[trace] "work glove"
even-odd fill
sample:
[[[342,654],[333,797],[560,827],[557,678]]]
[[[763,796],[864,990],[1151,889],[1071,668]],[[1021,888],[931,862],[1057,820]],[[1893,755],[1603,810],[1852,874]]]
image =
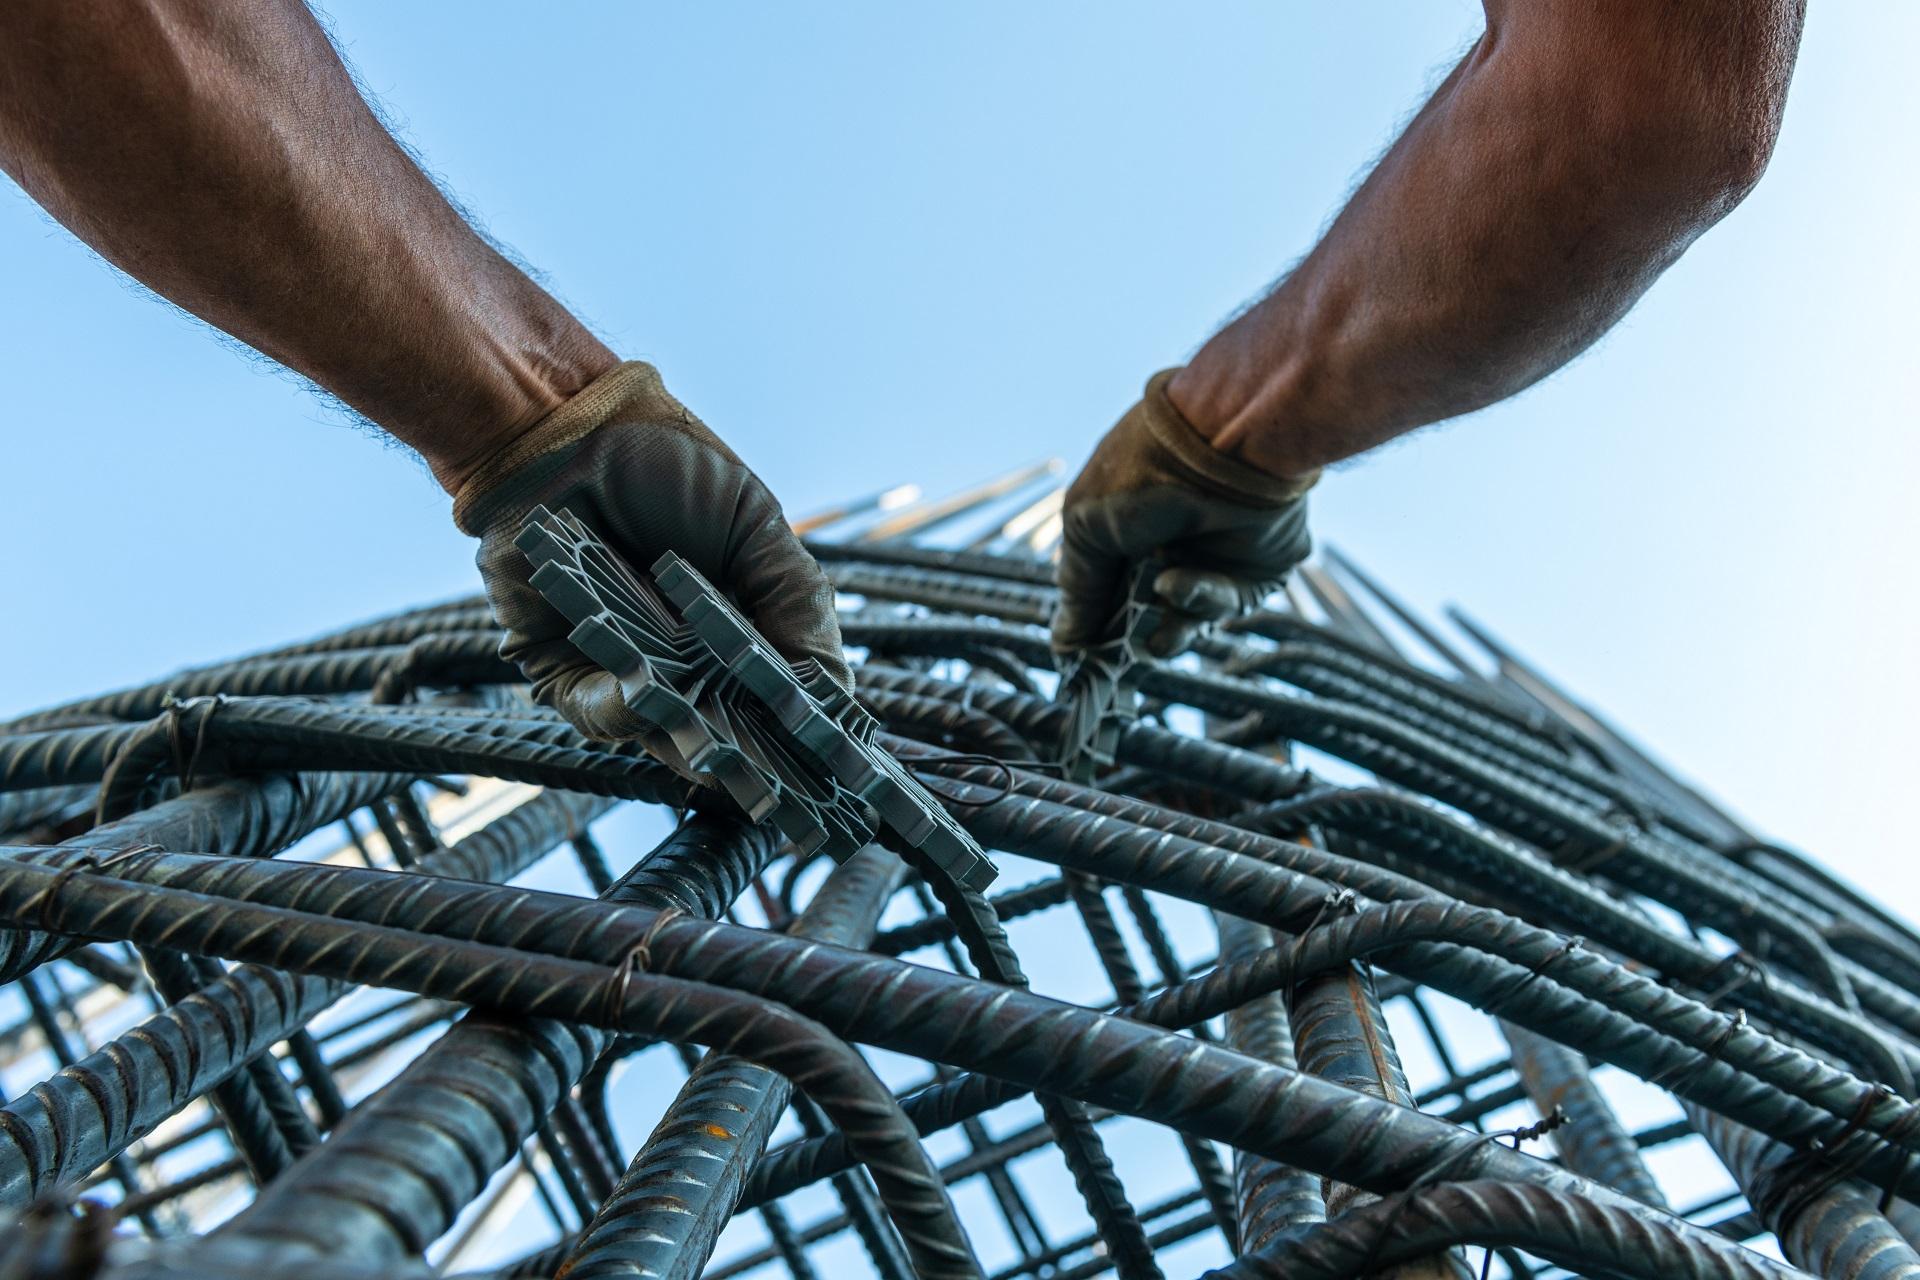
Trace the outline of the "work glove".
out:
[[[478,467],[456,495],[453,515],[458,528],[482,540],[476,559],[493,613],[507,633],[500,652],[528,677],[535,700],[553,707],[588,738],[612,741],[638,740],[654,755],[684,773],[688,770],[669,742],[626,707],[617,678],[581,654],[566,638],[572,626],[529,582],[534,567],[514,542],[534,506],[569,510],[642,576],[663,552],[674,550],[730,598],[766,640],[791,661],[810,659],[849,692],[854,684],[844,655],[829,580],[789,527],[781,508],[769,490],[723,442],[665,390],[657,370],[643,362],[628,362],[601,376]]]
[[[1215,449],[1175,408],[1165,389],[1176,369],[1152,376],[1141,399],[1106,435],[1063,498],[1063,546],[1056,576],[1062,597],[1052,620],[1052,647],[1070,653],[1116,637],[1137,568],[1149,562],[1160,566],[1150,586],[1162,620],[1147,642],[1149,653],[1163,657],[1183,652],[1203,625],[1250,610],[1279,586],[1310,551],[1305,495],[1319,475],[1283,480]]]

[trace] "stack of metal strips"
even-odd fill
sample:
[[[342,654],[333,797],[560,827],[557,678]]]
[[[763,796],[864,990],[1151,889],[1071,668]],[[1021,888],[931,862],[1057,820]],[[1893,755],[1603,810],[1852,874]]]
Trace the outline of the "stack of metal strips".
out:
[[[568,639],[578,650],[618,679],[626,705],[660,737],[673,762],[719,787],[755,822],[771,817],[799,855],[823,852],[842,863],[881,836],[892,836],[931,863],[931,873],[976,892],[990,885],[996,872],[972,839],[874,739],[878,722],[811,659],[792,665],[766,642],[719,591],[676,553],[667,551],[644,574],[635,572],[570,512],[535,507],[516,543],[535,566],[530,582],[574,626]]]
[[[944,893],[873,848],[836,865],[707,800],[634,748],[587,741],[527,698],[479,599],[454,601],[12,721],[0,742],[0,1194],[0,1276],[1035,1276],[1892,1276],[1918,1273],[1920,941],[1900,919],[1797,854],[1762,840],[1464,617],[1443,632],[1332,555],[1246,624],[1136,673],[1145,705],[1083,782],[1058,776],[1073,739],[1044,637],[1059,499],[1042,467],[936,502],[885,494],[802,525],[837,580],[861,693],[885,747],[1003,867],[993,895]]]

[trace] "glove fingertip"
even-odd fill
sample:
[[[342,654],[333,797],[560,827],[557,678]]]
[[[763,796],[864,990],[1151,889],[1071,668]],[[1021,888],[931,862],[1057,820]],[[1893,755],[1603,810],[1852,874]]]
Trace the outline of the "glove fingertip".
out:
[[[1184,615],[1172,615],[1164,618],[1149,637],[1145,646],[1150,656],[1162,659],[1170,658],[1186,651],[1204,625],[1200,620]]]
[[[851,665],[846,659],[843,651],[836,651],[830,655],[823,653],[815,655],[815,660],[827,677],[849,694],[856,692],[856,679]]]
[[[1179,567],[1162,570],[1156,577],[1153,585],[1154,593],[1169,605],[1200,618],[1216,620],[1230,616],[1241,607],[1242,591],[1240,585],[1229,576],[1218,572]]]
[[[643,737],[651,727],[626,706],[624,692],[616,676],[603,669],[583,663],[563,671],[534,689],[536,698],[547,703],[584,736],[597,741],[620,742]]]
[[[1175,568],[1166,568],[1157,573],[1150,585],[1152,594],[1165,604],[1177,608],[1188,608],[1189,597],[1196,591],[1189,572]]]

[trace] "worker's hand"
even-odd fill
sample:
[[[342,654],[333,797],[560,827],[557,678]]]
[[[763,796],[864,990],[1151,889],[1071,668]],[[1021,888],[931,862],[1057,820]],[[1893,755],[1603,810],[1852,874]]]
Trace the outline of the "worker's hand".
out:
[[[1051,626],[1054,650],[1070,652],[1114,637],[1136,567],[1150,561],[1163,565],[1152,583],[1164,619],[1147,644],[1151,653],[1165,657],[1183,651],[1203,625],[1249,610],[1275,589],[1310,550],[1304,495],[1318,475],[1282,480],[1214,449],[1183,417],[1166,395],[1171,370],[1153,376],[1143,397],[1103,439],[1064,497],[1063,544],[1057,577],[1062,596]]]
[[[733,599],[766,640],[791,661],[811,659],[844,688],[853,688],[827,577],[793,533],[771,492],[724,443],[665,390],[653,366],[631,361],[608,372],[475,469],[460,488],[453,511],[456,524],[482,540],[476,560],[496,619],[507,632],[501,655],[520,666],[538,701],[554,707],[587,738],[640,741],[669,764],[683,766],[669,746],[625,706],[617,679],[582,655],[567,639],[571,624],[529,584],[533,566],[513,542],[532,507],[567,508],[641,575],[666,551],[675,551]]]

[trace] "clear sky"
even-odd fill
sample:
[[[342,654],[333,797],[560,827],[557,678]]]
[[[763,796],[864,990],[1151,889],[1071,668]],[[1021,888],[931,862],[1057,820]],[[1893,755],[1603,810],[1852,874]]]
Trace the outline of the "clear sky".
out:
[[[938,492],[1050,453],[1078,462],[1153,370],[1183,359],[1229,312],[1305,250],[1357,177],[1480,26],[1473,3],[977,5],[403,5],[337,0],[331,19],[360,76],[443,181],[623,353],[656,361],[675,390],[742,451],[795,512],[910,479]],[[1917,873],[1902,852],[1920,682],[1910,658],[1917,369],[1914,353],[1918,7],[1900,0],[1814,4],[1778,156],[1756,195],[1700,243],[1599,350],[1524,397],[1350,467],[1316,492],[1317,530],[1426,608],[1455,600],[1779,839],[1800,844],[1909,910]],[[0,374],[9,606],[0,636],[0,715],[474,588],[471,552],[424,473],[113,275],[13,189],[0,196]]]

